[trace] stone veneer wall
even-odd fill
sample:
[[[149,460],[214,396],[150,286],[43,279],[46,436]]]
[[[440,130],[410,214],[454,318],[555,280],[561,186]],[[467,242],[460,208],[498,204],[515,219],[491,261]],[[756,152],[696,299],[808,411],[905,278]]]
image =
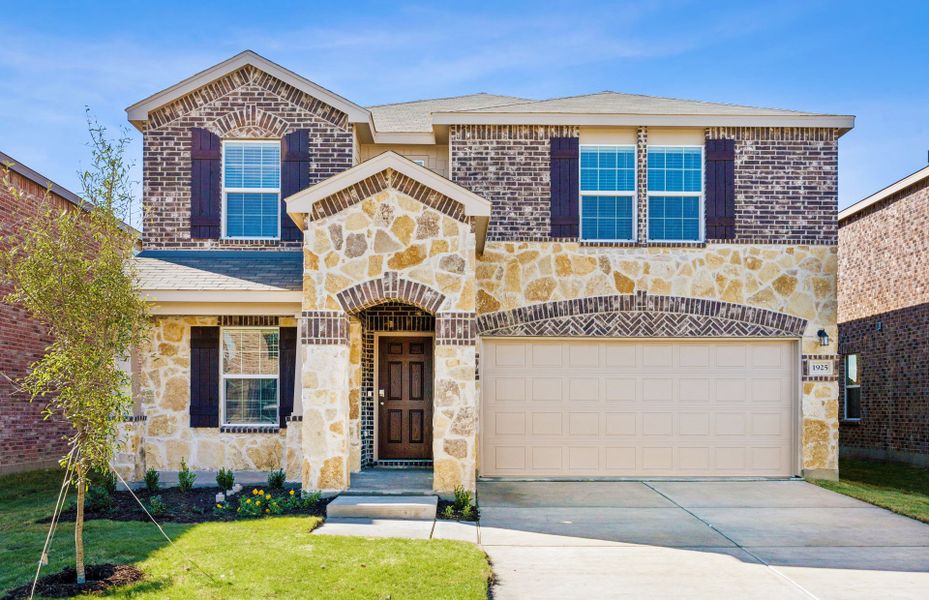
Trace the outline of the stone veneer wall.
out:
[[[451,492],[458,484],[474,490],[476,457],[475,349],[472,322],[475,308],[475,239],[471,224],[458,204],[388,170],[318,203],[317,208],[305,231],[304,317],[300,328],[303,345],[303,435],[304,457],[302,479],[305,489],[342,490],[349,485],[350,471],[357,463],[348,431],[360,412],[359,386],[352,385],[360,371],[360,322],[352,315],[386,300],[403,301],[435,314],[437,334],[435,351],[433,436],[434,488],[441,492]]]
[[[801,409],[802,419],[802,466],[805,472],[835,476],[838,454],[838,377],[818,378],[806,376],[805,365],[809,358],[836,360],[836,297],[837,247],[822,245],[802,245],[792,246],[735,244],[685,248],[624,248],[590,247],[575,243],[488,242],[476,265],[478,322],[492,321],[494,313],[584,298],[639,294],[686,299],[702,299],[768,310],[791,317],[793,322],[806,323],[801,346],[804,362]],[[623,321],[611,320],[612,331],[590,331],[584,335],[634,336],[642,333],[623,329]],[[799,332],[757,329],[751,335],[796,336]],[[827,330],[832,341],[830,347],[821,347],[815,333],[821,328]],[[710,334],[717,336],[748,334],[721,330]],[[537,330],[533,335],[552,335]]]
[[[840,436],[843,454],[900,460],[929,465],[929,338],[929,271],[924,264],[929,247],[929,178],[926,178],[843,220],[839,225],[839,325],[841,354],[859,353],[861,363],[861,419],[857,421],[842,420]]]
[[[194,127],[206,128],[223,138],[248,138],[281,139],[285,134],[298,129],[309,129],[311,161],[309,179],[311,185],[344,171],[353,165],[353,136],[346,114],[251,66],[246,66],[190,94],[152,112],[143,132],[143,162],[144,208],[143,247],[147,249],[189,248],[300,248],[301,241],[190,239],[190,129]]]
[[[145,417],[143,449],[144,467],[159,470],[179,470],[181,458],[185,460],[191,469],[212,471],[224,467],[235,471],[248,470],[267,471],[285,467],[290,474],[294,469],[288,463],[298,460],[296,456],[285,456],[288,440],[295,436],[287,434],[298,422],[287,428],[267,433],[233,433],[221,432],[220,428],[190,428],[189,423],[190,379],[190,327],[195,326],[218,326],[218,317],[198,317],[166,316],[155,317],[149,347],[141,349],[141,410]],[[294,326],[294,319],[282,319],[281,326]]]

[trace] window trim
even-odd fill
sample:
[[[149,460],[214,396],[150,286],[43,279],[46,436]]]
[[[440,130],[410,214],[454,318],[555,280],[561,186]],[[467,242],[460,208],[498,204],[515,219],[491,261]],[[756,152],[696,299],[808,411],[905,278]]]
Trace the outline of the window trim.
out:
[[[650,205],[650,199],[654,196],[685,197],[698,196],[698,239],[653,239],[650,234],[649,218],[646,218],[645,229],[645,236],[648,242],[664,244],[687,244],[702,243],[706,242],[705,229],[706,221],[705,204],[706,146],[692,144],[655,144],[646,147],[646,216]],[[700,178],[700,192],[671,192],[653,191],[648,188],[648,149],[653,148],[696,148],[700,150],[701,159]]]
[[[249,423],[229,423],[226,418],[226,388],[225,383],[227,378],[238,379],[271,379],[272,375],[237,375],[229,377],[224,373],[225,354],[224,349],[224,331],[229,330],[278,330],[279,357],[280,361],[280,326],[275,327],[261,326],[221,326],[219,334],[219,376],[220,392],[219,396],[220,406],[219,416],[220,428],[229,427],[265,427],[278,426],[280,422],[280,403],[281,399],[280,378],[280,365],[277,372],[273,377],[276,381],[276,396],[277,418],[273,423],[263,423],[259,422]]]
[[[578,190],[579,194],[578,211],[578,239],[583,242],[600,243],[623,243],[636,242],[638,238],[638,204],[637,200],[638,194],[638,161],[636,155],[636,144],[613,144],[593,143],[591,144],[579,144],[578,151]],[[581,176],[582,171],[581,158],[584,147],[605,147],[631,149],[633,154],[633,189],[629,191],[586,191],[582,189]],[[632,214],[631,238],[585,238],[583,231],[583,205],[585,196],[609,196],[618,198],[631,196]]]
[[[842,371],[843,379],[843,421],[850,421],[854,422],[861,421],[861,368],[860,352],[854,352],[843,355],[843,367]],[[848,389],[851,387],[859,390],[859,413],[857,417],[848,417]],[[859,383],[852,385],[848,385],[848,360],[850,356],[856,356],[856,368],[858,371],[858,379]]]
[[[222,140],[222,147],[220,165],[221,187],[222,192],[221,207],[221,239],[230,240],[280,241],[281,237],[281,210],[280,206],[281,200],[281,168],[279,160],[279,186],[275,188],[227,188],[225,184],[225,164],[226,148],[228,143],[263,144],[277,143],[281,152],[281,139],[243,139],[233,138]],[[230,236],[227,232],[227,219],[228,215],[227,202],[227,195],[229,193],[257,193],[262,194],[273,193],[277,195],[276,211],[277,215],[276,222],[276,236]]]

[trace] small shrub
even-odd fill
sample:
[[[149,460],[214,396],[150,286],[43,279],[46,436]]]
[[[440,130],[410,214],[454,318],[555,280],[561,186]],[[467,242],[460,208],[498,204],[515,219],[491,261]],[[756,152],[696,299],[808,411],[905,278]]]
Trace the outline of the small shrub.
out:
[[[160,477],[158,472],[154,468],[150,468],[145,471],[144,480],[146,489],[150,492],[156,492],[159,488],[159,481]]]
[[[107,468],[93,471],[90,477],[91,483],[94,486],[102,488],[110,494],[115,493],[117,484],[117,478],[115,474],[112,470]]]
[[[270,472],[267,479],[267,487],[272,490],[282,490],[286,481],[286,476],[283,469],[278,469],[278,470]]]
[[[471,507],[473,498],[472,493],[461,486],[457,486],[454,490],[454,494],[455,498],[454,503],[454,507],[457,512],[462,512],[465,507]]]
[[[286,511],[294,511],[305,510],[317,506],[321,499],[321,492],[317,491],[305,493],[299,493],[295,490],[291,489],[285,497],[280,503],[281,507]]]
[[[455,508],[451,505],[446,505],[443,511],[444,518],[449,519],[455,519]]]
[[[468,520],[472,519],[473,515],[473,508],[470,504],[461,509],[461,514],[462,518]]]
[[[216,481],[221,491],[225,493],[234,487],[234,475],[231,470],[221,468],[216,477]]]
[[[180,491],[184,493],[188,492],[192,489],[197,476],[192,472],[190,470],[184,459],[181,459],[181,469],[178,474],[178,486]]]
[[[111,509],[113,501],[110,493],[105,487],[98,485],[91,485],[88,490],[85,497],[85,508],[92,512],[105,512]]]
[[[167,506],[160,496],[152,496],[149,501],[149,505],[148,509],[152,516],[159,516],[164,514],[167,510]]]

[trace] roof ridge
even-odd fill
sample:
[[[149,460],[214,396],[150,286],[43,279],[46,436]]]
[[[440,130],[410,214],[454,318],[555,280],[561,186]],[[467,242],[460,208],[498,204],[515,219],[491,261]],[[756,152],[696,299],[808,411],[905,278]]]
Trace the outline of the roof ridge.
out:
[[[445,100],[450,100],[484,95],[488,96],[492,96],[512,98],[516,98],[524,100],[530,100],[516,96],[512,96],[504,94],[498,94],[481,91],[483,92],[479,92],[434,98],[424,98],[413,100],[375,105],[369,105],[364,107],[369,109],[374,108],[380,108],[392,106],[397,106],[407,104]]]

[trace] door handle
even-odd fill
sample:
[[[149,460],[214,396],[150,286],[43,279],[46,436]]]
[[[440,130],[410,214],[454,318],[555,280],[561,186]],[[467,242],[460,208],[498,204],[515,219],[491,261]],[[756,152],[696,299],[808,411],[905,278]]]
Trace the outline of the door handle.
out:
[[[380,402],[380,405],[383,406],[386,404],[384,402]]]

